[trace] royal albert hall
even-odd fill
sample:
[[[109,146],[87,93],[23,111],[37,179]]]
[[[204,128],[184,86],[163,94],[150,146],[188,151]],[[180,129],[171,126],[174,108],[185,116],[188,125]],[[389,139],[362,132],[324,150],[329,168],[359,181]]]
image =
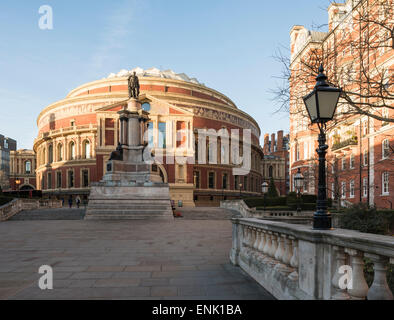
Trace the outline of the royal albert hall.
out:
[[[117,112],[122,109],[128,99],[128,75],[135,71],[140,81],[140,100],[144,111],[149,111],[148,133],[151,129],[147,142],[152,148],[154,153],[164,151],[183,157],[189,161],[163,161],[158,167],[163,181],[169,184],[171,197],[177,205],[188,206],[217,206],[221,200],[232,199],[247,195],[257,195],[261,193],[262,178],[260,169],[263,155],[259,142],[260,128],[253,118],[241,110],[227,97],[219,92],[209,88],[184,74],[177,74],[170,70],[163,71],[153,68],[145,70],[138,68],[131,70],[123,70],[117,74],[110,74],[107,78],[82,85],[70,92],[65,98],[50,105],[41,112],[37,119],[38,135],[33,146],[37,157],[37,189],[41,189],[46,196],[67,199],[70,195],[74,197],[78,195],[84,200],[88,199],[91,182],[100,181],[106,170],[106,164],[111,152],[115,150],[119,141],[119,116]],[[231,129],[239,129],[241,140],[243,129],[249,129],[251,133],[251,157],[250,170],[247,175],[239,176],[233,174],[234,165],[228,161],[223,161],[221,139],[211,145],[210,140],[206,139],[207,158],[217,150],[216,162],[208,160],[204,164],[197,160],[199,141],[197,134],[199,129],[220,131],[225,128],[231,137]],[[241,141],[239,152],[242,157],[243,147]]]

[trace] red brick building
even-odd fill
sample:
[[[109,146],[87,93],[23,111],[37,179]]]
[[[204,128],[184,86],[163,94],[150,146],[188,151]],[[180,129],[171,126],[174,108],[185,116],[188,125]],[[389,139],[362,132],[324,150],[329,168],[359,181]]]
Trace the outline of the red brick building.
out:
[[[36,190],[36,177],[35,173],[36,165],[36,158],[35,154],[33,150],[20,149],[18,150],[10,152],[10,170],[9,183],[12,191],[25,190]]]
[[[288,194],[289,190],[289,144],[290,136],[288,135],[284,136],[284,132],[282,130],[277,132],[277,135],[273,134],[271,136],[271,140],[269,134],[265,134],[264,139],[264,144],[263,148],[264,158],[262,162],[262,171],[264,182],[265,180],[268,184],[272,177],[279,195],[284,195]]]
[[[201,84],[195,79],[191,79],[184,74],[176,74],[170,70],[162,71],[153,68],[146,70],[138,68],[131,71],[136,71],[140,79],[142,108],[150,112],[149,133],[147,139],[155,154],[169,154],[188,159],[188,163],[183,163],[165,161],[159,167],[163,181],[169,183],[171,196],[176,202],[181,201],[184,206],[205,205],[217,205],[221,199],[238,197],[241,183],[243,193],[255,195],[260,193],[262,179],[260,169],[263,154],[259,144],[260,128],[253,118],[241,110],[226,96]],[[89,192],[91,182],[99,181],[105,172],[105,165],[110,153],[116,148],[119,140],[119,116],[117,112],[124,106],[128,96],[127,78],[129,71],[123,70],[117,74],[112,74],[107,78],[85,84],[71,91],[65,99],[54,103],[43,110],[37,120],[39,132],[33,148],[37,154],[37,187],[49,196],[63,197],[81,195],[86,198]],[[229,133],[231,129],[239,129],[242,142],[242,129],[251,130],[251,171],[245,176],[233,176],[233,165],[221,157],[222,152],[230,154],[230,150],[226,150],[226,144],[219,132],[224,129]],[[217,159],[216,163],[209,161],[203,164],[196,160],[198,152],[202,147],[196,134],[199,129],[214,129],[217,140],[213,145],[208,138],[205,146],[208,160],[210,156]],[[242,156],[242,144],[238,153]]]
[[[381,208],[391,208],[394,204],[394,123],[378,119],[389,119],[394,117],[392,100],[385,101],[387,107],[380,107],[381,100],[374,90],[382,82],[381,89],[393,95],[394,63],[393,37],[387,30],[393,27],[393,1],[353,1],[349,0],[342,4],[332,3],[328,9],[329,21],[329,32],[317,32],[308,30],[302,26],[296,26],[291,30],[290,135],[291,190],[295,191],[293,180],[294,175],[300,167],[305,177],[304,193],[317,194],[317,157],[316,153],[318,132],[316,127],[310,125],[310,119],[306,117],[302,97],[311,91],[316,82],[312,73],[307,73],[305,61],[322,61],[329,79],[348,92],[354,92],[353,96],[361,95],[352,102],[362,108],[375,103],[377,107],[368,109],[373,115],[351,113],[352,107],[341,99],[336,118],[328,129],[327,140],[329,146],[327,158],[327,177],[328,197],[339,200],[344,206],[353,203],[366,202]]]

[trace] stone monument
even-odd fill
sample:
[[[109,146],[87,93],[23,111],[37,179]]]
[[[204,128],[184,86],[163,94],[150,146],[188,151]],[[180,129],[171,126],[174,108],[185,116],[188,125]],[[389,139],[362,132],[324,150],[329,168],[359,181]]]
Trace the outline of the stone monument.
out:
[[[173,216],[168,185],[162,181],[157,165],[146,163],[144,156],[147,152],[147,144],[144,140],[144,133],[147,128],[147,122],[149,118],[149,114],[141,108],[141,104],[138,99],[139,95],[139,81],[135,73],[128,78],[129,92],[129,98],[123,109],[118,112],[120,121],[120,141],[116,150],[112,153],[106,165],[106,173],[101,181],[92,185],[85,219],[93,220],[122,219],[155,219],[172,220]]]

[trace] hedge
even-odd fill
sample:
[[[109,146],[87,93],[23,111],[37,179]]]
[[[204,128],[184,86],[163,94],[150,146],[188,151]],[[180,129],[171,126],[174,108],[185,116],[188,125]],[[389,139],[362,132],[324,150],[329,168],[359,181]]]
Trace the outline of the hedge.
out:
[[[247,198],[243,199],[246,204],[247,204],[249,208],[259,207],[270,206],[286,206],[286,197],[282,197],[272,198],[266,197],[265,199],[262,197],[256,197],[254,198]]]
[[[5,196],[1,197],[0,195],[0,206],[2,206],[13,200],[15,198],[9,197],[3,197]]]

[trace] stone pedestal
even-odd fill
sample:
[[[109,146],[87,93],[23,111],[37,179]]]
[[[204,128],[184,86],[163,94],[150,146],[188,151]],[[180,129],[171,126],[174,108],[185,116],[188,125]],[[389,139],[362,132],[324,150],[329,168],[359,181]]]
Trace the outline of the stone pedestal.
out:
[[[140,102],[135,99],[130,99],[124,109],[118,112],[120,119],[120,141],[117,150],[111,154],[111,158],[106,165],[106,173],[101,181],[92,185],[85,219],[152,219],[173,220],[173,215],[171,205],[169,188],[168,184],[163,183],[157,166],[144,161],[144,152],[146,147],[143,136],[148,118],[148,114],[142,110]]]

